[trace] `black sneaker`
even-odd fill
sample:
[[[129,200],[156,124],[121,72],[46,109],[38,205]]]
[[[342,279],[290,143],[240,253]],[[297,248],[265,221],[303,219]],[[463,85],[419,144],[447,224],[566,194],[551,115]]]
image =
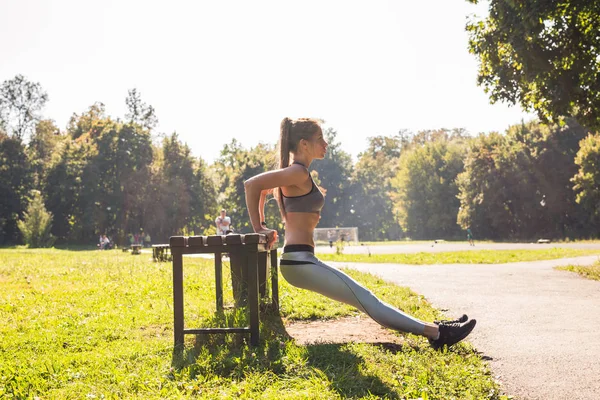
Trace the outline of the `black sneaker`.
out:
[[[468,320],[468,316],[465,314],[462,315],[462,316],[456,319],[452,320],[436,320],[433,322],[437,325],[445,324],[462,323],[467,321]]]
[[[438,324],[439,328],[439,338],[435,340],[429,338],[429,343],[434,349],[438,349],[446,345],[449,347],[457,343],[467,337],[476,325],[476,320],[474,319],[464,323],[452,323]]]

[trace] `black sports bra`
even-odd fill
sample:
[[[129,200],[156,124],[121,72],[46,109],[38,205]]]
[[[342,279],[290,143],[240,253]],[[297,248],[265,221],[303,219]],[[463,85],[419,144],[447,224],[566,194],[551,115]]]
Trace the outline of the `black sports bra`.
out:
[[[309,173],[312,185],[311,190],[306,194],[298,196],[289,197],[282,194],[283,202],[286,212],[295,212],[320,213],[320,212],[324,205],[324,197],[312,178]],[[294,161],[294,164],[302,165],[302,164]]]

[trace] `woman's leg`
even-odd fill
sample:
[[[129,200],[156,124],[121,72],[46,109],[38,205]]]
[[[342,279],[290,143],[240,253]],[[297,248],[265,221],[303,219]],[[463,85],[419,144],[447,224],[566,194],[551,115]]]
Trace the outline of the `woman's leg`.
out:
[[[380,300],[370,291],[341,271],[325,264],[316,258],[311,252],[292,252],[282,254],[280,269],[285,279],[291,284],[298,287],[316,292],[333,299],[353,306],[364,312],[380,324],[391,329],[402,331],[434,338],[438,337],[438,329],[437,325],[425,323]]]

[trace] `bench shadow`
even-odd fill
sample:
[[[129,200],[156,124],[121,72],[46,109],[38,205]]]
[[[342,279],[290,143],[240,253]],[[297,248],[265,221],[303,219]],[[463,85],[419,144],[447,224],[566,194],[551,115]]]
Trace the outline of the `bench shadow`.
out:
[[[244,379],[249,369],[256,372],[270,372],[282,378],[291,373],[286,362],[288,355],[288,343],[294,340],[287,331],[281,317],[273,312],[261,316],[261,342],[258,347],[249,346],[249,338],[239,334],[195,335],[192,347],[188,339],[187,347],[173,349],[172,369],[180,371],[188,368],[190,380],[199,375],[213,374],[238,380]],[[342,398],[356,398],[372,396],[394,399],[400,398],[392,386],[384,382],[377,375],[367,373],[364,359],[352,351],[346,343],[315,343],[301,346],[305,349],[306,364],[328,378],[332,389]],[[401,351],[407,346],[395,343],[380,342],[369,344],[394,353]],[[223,316],[218,314],[206,322],[206,326],[223,326]]]
[[[334,343],[324,344],[312,344],[306,345],[308,356],[308,364],[312,367],[322,372],[327,376],[332,388],[341,398],[359,398],[376,396],[377,398],[400,399],[394,388],[381,380],[378,376],[365,372],[365,360],[361,357],[354,353],[348,348],[348,344]],[[399,351],[402,346],[394,343],[370,343],[370,345],[385,348],[390,348],[394,351]],[[339,379],[340,376],[352,377],[350,379]]]

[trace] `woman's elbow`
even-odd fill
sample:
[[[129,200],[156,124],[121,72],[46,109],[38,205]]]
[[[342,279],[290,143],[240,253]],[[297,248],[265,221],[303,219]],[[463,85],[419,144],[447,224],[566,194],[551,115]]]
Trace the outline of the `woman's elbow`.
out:
[[[273,190],[271,189],[266,189],[261,181],[256,179],[253,177],[244,181],[244,188],[246,192],[260,193],[261,195],[265,195],[271,192]]]
[[[248,192],[252,190],[254,186],[254,182],[252,178],[249,179],[244,181],[244,188],[246,192]]]

